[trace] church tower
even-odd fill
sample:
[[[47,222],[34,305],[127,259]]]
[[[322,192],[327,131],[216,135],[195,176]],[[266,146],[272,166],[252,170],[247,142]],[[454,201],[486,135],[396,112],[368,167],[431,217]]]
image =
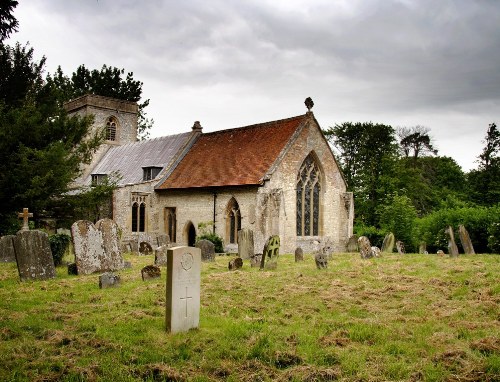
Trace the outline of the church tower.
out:
[[[123,100],[95,95],[88,94],[67,102],[64,106],[69,115],[77,115],[81,116],[94,115],[94,122],[90,130],[92,134],[104,127],[106,130],[106,140],[99,148],[95,154],[90,164],[85,166],[81,179],[85,179],[104,155],[111,147],[123,145],[137,141],[137,122],[138,106],[136,102]]]

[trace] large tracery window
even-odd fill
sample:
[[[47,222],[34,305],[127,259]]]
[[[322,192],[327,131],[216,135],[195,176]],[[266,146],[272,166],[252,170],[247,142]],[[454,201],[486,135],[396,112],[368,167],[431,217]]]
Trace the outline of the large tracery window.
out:
[[[146,224],[146,196],[140,195],[134,195],[132,198],[131,224],[132,232],[145,232]]]
[[[113,117],[109,117],[106,123],[106,140],[112,141],[116,141],[117,123],[116,119]]]
[[[319,167],[310,153],[301,165],[297,178],[296,189],[296,226],[297,236],[315,236],[319,235],[320,216],[321,175]]]
[[[237,233],[241,228],[241,215],[238,203],[233,197],[228,203],[227,212],[227,232],[229,239],[229,243],[237,243]]]

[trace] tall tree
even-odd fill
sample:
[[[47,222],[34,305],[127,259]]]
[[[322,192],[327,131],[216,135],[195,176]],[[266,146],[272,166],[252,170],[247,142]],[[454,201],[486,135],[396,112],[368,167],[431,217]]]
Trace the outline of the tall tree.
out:
[[[18,25],[18,20],[14,17],[12,13],[14,9],[18,4],[18,2],[14,0],[2,0],[0,3],[0,42],[2,42],[9,37],[12,32],[17,31]]]
[[[396,131],[400,141],[400,145],[404,156],[408,158],[411,153],[414,160],[412,165],[415,165],[418,158],[423,155],[430,155],[428,154],[437,155],[438,151],[433,147],[429,133],[430,129],[421,125],[417,125],[412,127],[398,127]]]
[[[102,142],[104,129],[100,134],[88,136],[92,118],[68,117],[59,103],[53,86],[43,81],[42,74],[45,58],[37,62],[33,60],[33,49],[26,46],[22,47],[18,44],[13,48],[1,44],[0,53],[0,232],[4,232],[13,220],[17,220],[16,213],[26,206],[39,215],[56,199],[61,198],[69,191],[72,181],[79,175],[80,163],[90,161],[93,151]]]
[[[369,225],[376,225],[378,221],[376,213],[377,206],[383,197],[390,191],[391,183],[390,175],[396,162],[397,154],[397,147],[394,129],[388,125],[371,123],[356,123],[346,122],[327,129],[323,132],[327,138],[340,152],[339,161],[348,183],[348,189],[354,192],[357,209],[357,221]]]
[[[59,96],[63,102],[87,94],[93,94],[121,99],[136,102],[141,101],[143,83],[133,78],[133,72],[128,72],[125,76],[125,70],[105,65],[99,70],[89,70],[84,65],[80,65],[74,73],[69,77],[65,76],[60,67],[56,71],[53,75],[47,77],[47,81],[55,86],[58,90]],[[149,131],[155,121],[146,117],[145,109],[149,104],[149,99],[139,103],[138,124],[138,139],[146,139],[149,135]]]

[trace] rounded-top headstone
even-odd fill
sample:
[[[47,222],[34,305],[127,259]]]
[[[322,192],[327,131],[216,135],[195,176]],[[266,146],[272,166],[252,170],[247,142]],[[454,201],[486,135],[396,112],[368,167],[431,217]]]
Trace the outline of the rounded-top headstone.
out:
[[[365,236],[360,236],[358,240],[358,245],[361,258],[364,259],[372,258],[373,256],[371,245],[369,239]]]

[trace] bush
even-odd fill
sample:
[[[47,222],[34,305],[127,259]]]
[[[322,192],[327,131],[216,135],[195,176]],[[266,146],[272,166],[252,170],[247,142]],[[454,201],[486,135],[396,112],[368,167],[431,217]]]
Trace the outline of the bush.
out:
[[[494,253],[500,254],[500,222],[493,222],[488,229],[488,246],[490,250]]]
[[[71,238],[69,235],[63,234],[55,234],[50,236],[49,237],[49,241],[55,266],[62,265],[62,259],[69,245]]]
[[[417,217],[417,212],[410,198],[406,196],[397,194],[388,199],[388,204],[381,207],[378,212],[380,217],[380,225],[385,232],[391,232],[395,235],[395,239],[404,243],[407,250],[410,251],[419,245],[414,241],[413,233],[415,221]]]

